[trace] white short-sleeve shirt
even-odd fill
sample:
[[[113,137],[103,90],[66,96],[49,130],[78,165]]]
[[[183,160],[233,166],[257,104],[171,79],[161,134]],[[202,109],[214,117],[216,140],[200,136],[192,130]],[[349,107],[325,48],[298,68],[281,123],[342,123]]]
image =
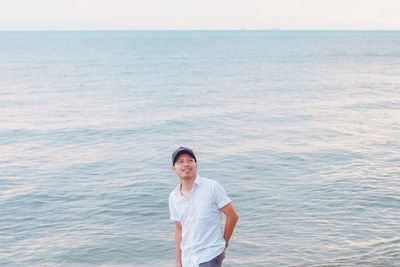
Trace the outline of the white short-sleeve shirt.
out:
[[[223,213],[219,210],[231,202],[224,189],[219,183],[213,180],[197,176],[194,182],[193,188],[189,198],[187,200],[181,195],[180,188],[180,183],[170,194],[169,199],[170,219],[174,221],[179,221],[182,225],[182,239],[181,243],[182,257],[182,267],[197,267],[200,263],[208,261],[221,254],[225,248],[225,241],[223,237],[224,227],[224,220]]]

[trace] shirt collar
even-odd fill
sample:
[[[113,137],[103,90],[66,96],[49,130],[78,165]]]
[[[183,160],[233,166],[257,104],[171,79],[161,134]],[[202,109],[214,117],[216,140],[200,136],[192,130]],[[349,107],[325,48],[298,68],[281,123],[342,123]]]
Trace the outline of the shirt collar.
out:
[[[202,181],[202,178],[198,175],[197,175],[195,180],[194,183],[195,184],[198,186],[200,186]]]
[[[197,174],[194,182],[194,185],[200,186],[202,182],[203,179],[198,175]],[[175,194],[180,195],[180,188],[181,184],[179,183],[178,183],[174,190]]]

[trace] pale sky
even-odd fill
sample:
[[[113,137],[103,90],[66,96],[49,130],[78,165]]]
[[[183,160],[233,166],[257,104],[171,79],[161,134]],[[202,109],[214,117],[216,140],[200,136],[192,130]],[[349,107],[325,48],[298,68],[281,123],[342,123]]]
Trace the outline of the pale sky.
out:
[[[271,29],[278,28],[286,30],[312,29],[317,30],[400,30],[400,0],[0,0],[0,30],[112,30],[185,29]]]

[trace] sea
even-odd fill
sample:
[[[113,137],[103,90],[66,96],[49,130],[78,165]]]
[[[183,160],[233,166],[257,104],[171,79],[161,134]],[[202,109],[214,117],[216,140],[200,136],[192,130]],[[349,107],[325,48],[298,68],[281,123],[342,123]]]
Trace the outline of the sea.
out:
[[[171,168],[171,153],[181,145],[195,150],[200,175],[218,181],[226,190],[240,217],[224,262],[224,267],[335,266],[400,266],[400,31],[290,31],[280,30],[258,31],[247,30],[205,31],[84,31],[0,32],[0,266],[100,266],[175,267],[174,223],[169,220],[168,195],[179,182]]]

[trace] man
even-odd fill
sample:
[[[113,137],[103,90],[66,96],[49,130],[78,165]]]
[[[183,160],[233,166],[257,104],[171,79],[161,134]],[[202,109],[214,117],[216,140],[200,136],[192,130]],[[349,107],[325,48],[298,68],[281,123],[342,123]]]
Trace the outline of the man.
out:
[[[197,173],[197,160],[194,153],[191,149],[185,147],[181,147],[172,153],[172,169],[179,178],[180,182],[170,195],[169,200],[170,217],[175,223],[176,263],[178,267],[220,267],[225,256],[225,251],[235,227],[238,217],[230,199],[221,185],[217,182],[213,180],[201,177]],[[223,213],[226,217],[225,224],[223,224]]]

